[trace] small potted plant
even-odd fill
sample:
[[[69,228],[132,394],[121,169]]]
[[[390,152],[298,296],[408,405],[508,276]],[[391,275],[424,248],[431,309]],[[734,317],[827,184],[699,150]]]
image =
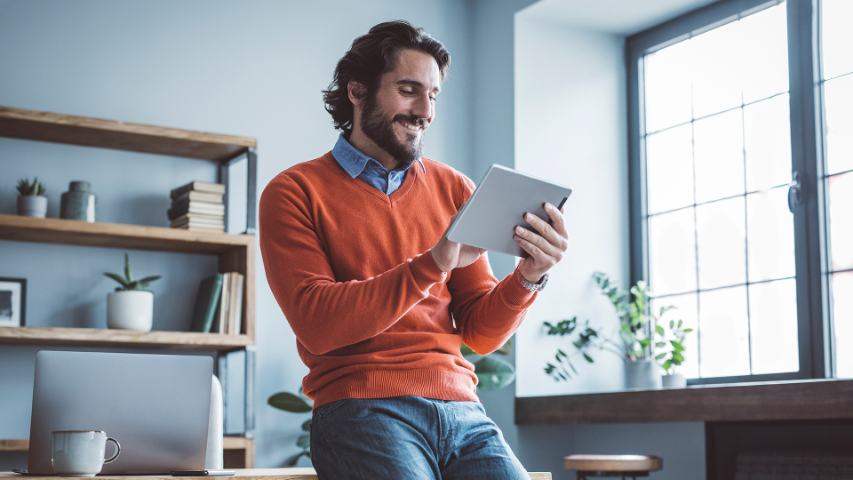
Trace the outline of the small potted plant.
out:
[[[668,321],[668,329],[661,325],[657,325],[656,329],[659,339],[656,343],[656,347],[662,351],[655,356],[661,367],[665,372],[661,379],[663,388],[682,388],[686,387],[686,379],[683,374],[676,371],[676,368],[683,364],[684,360],[684,340],[688,334],[694,330],[690,328],[684,328],[683,320],[682,319]],[[665,311],[665,309],[661,309],[661,317]]]
[[[46,217],[47,207],[47,197],[43,195],[46,191],[44,186],[36,177],[31,181],[25,178],[19,180],[16,187],[19,194],[17,201],[17,208],[18,214],[23,216],[43,218]]]
[[[134,281],[131,272],[128,254],[124,254],[124,275],[105,272],[105,276],[119,283],[115,291],[108,294],[107,303],[107,328],[143,331],[150,331],[152,326],[153,312],[153,292],[146,289],[149,283],[161,278],[161,275],[149,276]]]

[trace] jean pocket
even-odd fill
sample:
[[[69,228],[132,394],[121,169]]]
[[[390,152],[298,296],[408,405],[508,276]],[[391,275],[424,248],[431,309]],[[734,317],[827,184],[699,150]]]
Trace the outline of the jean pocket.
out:
[[[312,419],[315,421],[324,419],[346,406],[346,405],[354,400],[351,399],[344,399],[335,401],[322,405],[314,410],[312,414]]]

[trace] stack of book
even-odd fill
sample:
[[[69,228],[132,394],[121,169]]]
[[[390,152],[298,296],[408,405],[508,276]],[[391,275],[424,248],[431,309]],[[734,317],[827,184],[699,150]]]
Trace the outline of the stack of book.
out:
[[[225,228],[224,219],[225,207],[223,199],[226,187],[222,184],[198,181],[194,181],[174,189],[169,193],[173,203],[167,213],[172,228],[223,232]]]
[[[239,335],[242,329],[243,307],[244,275],[237,272],[227,272],[216,274],[206,278],[199,284],[190,330],[205,333],[216,333],[232,335]]]

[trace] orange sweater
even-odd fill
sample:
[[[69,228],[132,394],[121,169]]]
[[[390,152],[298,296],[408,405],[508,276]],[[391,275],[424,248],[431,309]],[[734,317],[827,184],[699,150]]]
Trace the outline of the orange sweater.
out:
[[[536,295],[522,287],[516,271],[498,284],[484,255],[470,266],[443,274],[427,251],[439,240],[453,216],[473,191],[473,183],[453,168],[424,158],[426,172],[416,164],[410,168],[401,187],[389,196],[362,181],[348,176],[329,153],[317,159],[293,166],[276,176],[265,188],[259,206],[260,245],[269,286],[296,335],[298,352],[310,371],[303,381],[304,392],[319,405],[346,398],[373,398],[412,395],[448,400],[476,400],[476,379],[472,365],[459,354],[463,342],[479,353],[488,353],[500,347],[514,332]]]

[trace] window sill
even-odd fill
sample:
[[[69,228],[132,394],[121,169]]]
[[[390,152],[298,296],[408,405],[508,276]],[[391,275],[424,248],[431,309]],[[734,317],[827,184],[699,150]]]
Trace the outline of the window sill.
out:
[[[515,423],[521,425],[551,423],[604,423],[671,422],[754,421],[836,419],[853,419],[853,410],[850,406],[853,395],[853,380],[816,379],[776,382],[717,385],[698,385],[685,388],[537,397],[516,397],[515,402]]]

